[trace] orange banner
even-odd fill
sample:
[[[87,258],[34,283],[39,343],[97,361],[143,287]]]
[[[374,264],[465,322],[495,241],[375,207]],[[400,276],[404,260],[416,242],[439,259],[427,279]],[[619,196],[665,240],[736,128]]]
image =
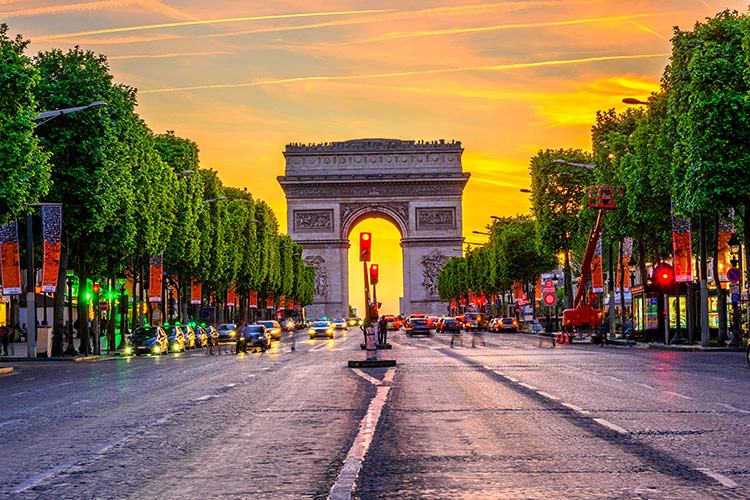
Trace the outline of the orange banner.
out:
[[[630,286],[630,279],[628,263],[631,257],[623,257],[623,259],[618,263],[618,267],[616,277],[616,287],[615,291],[619,293],[622,287],[623,293],[628,293]]]
[[[227,297],[227,307],[235,307],[236,299],[236,295],[235,284],[230,282],[230,286],[228,290],[226,295]]]
[[[258,293],[255,291],[250,291],[249,294],[249,308],[257,309],[258,305]]]
[[[718,256],[719,278],[720,282],[725,282],[729,281],[727,277],[727,271],[732,267],[731,262],[731,252],[728,244],[727,244],[733,233],[720,231],[718,234]]]
[[[274,309],[274,294],[271,292],[266,294],[266,308],[269,309]]]
[[[162,253],[158,255],[151,255],[150,260],[149,295],[149,302],[154,303],[158,303],[162,302],[163,272],[163,258]]]
[[[286,306],[286,299],[285,295],[281,295],[279,298],[279,305],[278,310],[284,310]]]
[[[678,282],[690,282],[693,280],[692,263],[692,233],[688,231],[682,234],[675,232],[672,233],[673,241],[674,263],[674,268],[675,280]]]
[[[604,282],[602,260],[602,256],[592,258],[591,269],[591,273],[592,293],[604,293]]]
[[[540,275],[537,280],[535,286],[535,299],[537,300],[541,300],[542,298],[542,293],[543,283],[541,275]]]
[[[22,288],[17,224],[14,220],[14,222],[0,226],[0,264],[2,277],[3,295],[14,295],[22,293]]]
[[[294,309],[294,299],[293,297],[289,297],[288,299],[287,308],[291,310]]]
[[[522,300],[523,292],[523,285],[519,282],[514,282],[513,285],[513,292],[514,300],[517,301]]]
[[[194,305],[198,305],[202,303],[202,285],[195,280],[194,276],[191,280],[191,298],[190,303]]]
[[[60,247],[62,219],[62,206],[42,206],[43,257],[42,272],[40,287],[42,292],[51,293],[56,292],[58,277],[60,254]]]

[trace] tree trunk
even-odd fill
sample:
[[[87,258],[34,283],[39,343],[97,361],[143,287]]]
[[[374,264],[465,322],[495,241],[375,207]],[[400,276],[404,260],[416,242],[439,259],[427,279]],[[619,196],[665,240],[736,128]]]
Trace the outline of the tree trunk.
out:
[[[686,312],[687,318],[688,340],[691,345],[694,341],[696,326],[695,291],[692,283],[687,283]]]
[[[564,273],[565,301],[565,309],[573,309],[573,296],[572,279],[570,263],[570,250],[565,251],[563,274]]]
[[[638,262],[640,278],[640,284],[644,287],[648,276],[648,272],[646,266],[646,247],[642,231],[638,238],[639,257]]]
[[[743,234],[745,258],[745,269],[742,269],[742,275],[741,284],[745,289],[750,296],[750,290],[748,290],[748,267],[750,267],[750,204],[745,204],[744,208],[743,225]],[[750,333],[750,300],[747,301],[746,321],[748,321],[748,330]]]
[[[718,337],[720,342],[726,341],[727,335],[726,299],[721,283],[719,275],[719,251],[718,247],[719,243],[719,213],[714,213],[714,225],[712,249],[714,283],[716,287],[717,295],[718,329]]]
[[[140,259],[133,255],[133,287],[132,294],[133,302],[131,312],[131,323],[130,330],[133,331],[135,330],[136,326],[138,311],[137,288],[138,280],[141,266],[140,263]]]
[[[61,245],[57,284],[56,290],[54,295],[53,316],[52,356],[57,357],[62,356],[64,348],[64,322],[65,292],[68,262],[68,253],[69,239],[66,237],[61,240]]]
[[[85,264],[85,257],[83,249],[83,241],[80,236],[77,240],[78,266],[78,277],[79,281],[77,309],[78,313],[80,344],[79,351],[81,354],[88,355],[91,353],[91,344],[88,325],[88,303],[86,295],[87,291],[87,287],[88,273]]]
[[[143,305],[145,302],[145,263],[145,259],[143,256],[140,261],[140,268],[139,285],[138,298],[139,296],[138,305],[138,312],[137,325],[140,327],[144,325],[143,318]]]
[[[117,290],[115,283],[114,261],[111,255],[108,259],[108,273],[109,277],[108,298],[108,315],[109,317],[107,323],[108,345],[108,351],[116,349],[116,342],[115,325],[116,321],[115,302],[112,297],[116,296]]]
[[[619,242],[618,262],[620,289],[620,314],[622,327],[622,331],[625,332],[625,323],[628,318],[626,314],[625,315],[626,307],[624,292],[624,286],[625,270],[623,250],[623,241]],[[630,287],[632,287],[632,283],[630,283]]]

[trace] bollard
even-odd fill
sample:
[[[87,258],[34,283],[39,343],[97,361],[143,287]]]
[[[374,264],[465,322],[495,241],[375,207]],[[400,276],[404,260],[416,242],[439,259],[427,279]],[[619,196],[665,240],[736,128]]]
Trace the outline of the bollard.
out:
[[[370,326],[366,328],[366,361],[377,361],[376,335],[374,327]]]

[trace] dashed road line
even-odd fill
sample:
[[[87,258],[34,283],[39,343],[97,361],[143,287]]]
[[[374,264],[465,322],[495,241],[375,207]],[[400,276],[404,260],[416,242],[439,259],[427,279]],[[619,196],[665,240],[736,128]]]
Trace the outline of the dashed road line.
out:
[[[20,484],[15,488],[10,491],[13,493],[20,493],[28,489],[33,487],[40,482],[49,477],[71,466],[75,462],[68,462],[37,475],[25,481]]]
[[[91,401],[87,399],[83,399],[85,400],[81,400],[71,403],[71,405],[76,405],[86,403]]]
[[[12,397],[22,395],[28,393],[28,391],[22,391],[9,395]]]
[[[376,386],[380,385],[380,381],[371,376],[356,368],[353,368],[352,371],[353,372],[360,377]]]
[[[70,381],[68,382],[60,383],[59,386],[63,386],[73,384],[76,382],[74,381]]]
[[[100,446],[89,451],[88,454],[102,454],[104,453],[114,446],[128,439],[129,435],[122,435]]]
[[[577,406],[570,403],[565,402],[561,402],[560,404],[576,412],[581,413],[589,413]]]
[[[750,414],[750,411],[740,409],[730,404],[722,403],[717,403],[717,405],[722,406],[732,411],[734,411],[745,414]]]
[[[559,400],[559,398],[555,396],[545,392],[541,391],[537,391],[537,395],[538,394],[546,398],[553,400]]]
[[[196,401],[205,401],[214,398],[219,397],[215,395],[205,395],[196,399]]]
[[[637,382],[633,384],[636,385],[643,387],[647,389],[653,389],[653,386],[643,383],[637,383]]]
[[[518,382],[518,386],[519,385],[533,391],[537,391],[538,390],[537,388],[533,386],[522,382]]]
[[[20,419],[13,419],[11,420],[10,420],[0,423],[0,427],[1,427],[12,424],[18,422],[20,422]]]
[[[667,394],[685,399],[691,400],[694,399],[694,398],[680,394],[675,392],[669,391],[662,391],[666,394]]]
[[[629,434],[628,431],[623,428],[604,419],[600,418],[593,418],[592,420],[600,424],[601,425],[621,434]]]
[[[727,477],[719,473],[709,470],[710,469],[699,468],[698,470],[707,476],[715,480],[724,486],[730,488],[734,488],[738,487],[738,484]]]

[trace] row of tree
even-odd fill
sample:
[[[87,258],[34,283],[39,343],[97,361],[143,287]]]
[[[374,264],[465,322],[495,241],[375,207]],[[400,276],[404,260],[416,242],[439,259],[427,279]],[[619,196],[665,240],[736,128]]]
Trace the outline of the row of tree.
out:
[[[605,184],[626,188],[617,208],[606,215],[603,235],[604,245],[614,245],[614,258],[622,259],[622,241],[631,237],[635,243],[633,253],[642,277],[648,276],[647,263],[655,264],[672,256],[671,215],[691,220],[701,235],[713,234],[704,248],[713,253],[714,276],[718,276],[718,232],[721,219],[736,223],[738,238],[750,233],[750,133],[750,17],[744,13],[724,11],[686,31],[675,28],[670,63],[664,71],[660,90],[650,96],[646,106],[616,113],[614,109],[598,112],[592,130],[592,152],[573,149],[540,150],[530,161],[532,214],[534,230],[528,229],[528,241],[513,248],[537,249],[543,262],[551,255],[560,256],[564,270],[567,307],[571,307],[573,270],[581,258],[597,213],[588,208],[587,187]],[[492,240],[505,238],[497,222],[492,224],[492,239],[488,247],[469,252],[464,259],[453,259],[444,269],[442,296],[447,299],[466,289],[507,288],[512,280],[530,282],[536,275],[515,271],[503,276],[505,255],[491,248],[501,248]],[[726,337],[726,305],[724,293],[718,293],[720,338]],[[596,165],[593,170],[553,162],[558,159],[573,163]],[[750,245],[744,245],[746,260],[750,263]],[[704,238],[694,238],[695,254]],[[701,276],[706,276],[704,258]],[[471,260],[484,263],[472,267]]]
[[[164,254],[164,271],[180,286],[184,316],[192,277],[202,284],[204,296],[214,296],[220,304],[228,288],[234,283],[243,303],[249,291],[291,296],[306,306],[313,300],[314,270],[301,260],[302,247],[278,232],[278,222],[270,207],[244,190],[224,186],[215,171],[200,167],[197,144],[170,132],[155,135],[136,112],[136,89],[114,82],[105,57],[76,47],[67,51],[55,49],[37,54],[33,59],[24,54],[29,41],[9,37],[7,24],[0,27],[0,130],[0,223],[8,223],[31,211],[30,205],[39,202],[63,203],[63,220],[58,292],[63,292],[67,269],[74,269],[81,285],[91,279],[112,284],[125,275],[141,285],[138,299],[142,304],[150,255]],[[100,100],[107,106],[65,115],[36,128],[38,112],[86,105]],[[53,355],[61,354],[64,293],[55,294]],[[78,317],[88,318],[87,286],[78,286]],[[88,347],[88,324],[81,320],[82,345]],[[143,308],[135,307],[137,318]]]

